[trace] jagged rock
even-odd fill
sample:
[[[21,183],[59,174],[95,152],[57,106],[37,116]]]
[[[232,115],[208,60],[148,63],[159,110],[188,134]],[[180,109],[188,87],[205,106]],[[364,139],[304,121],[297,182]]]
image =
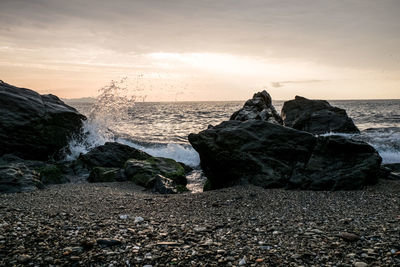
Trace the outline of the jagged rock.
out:
[[[38,189],[44,188],[44,186],[40,180],[39,174],[34,171],[30,169],[22,163],[10,163],[6,165],[0,165],[0,193],[8,193],[25,192],[32,191]]]
[[[109,167],[122,168],[127,160],[130,159],[144,160],[150,158],[151,156],[144,152],[126,145],[115,142],[108,142],[103,145],[96,147],[90,151],[86,154],[80,155],[78,160],[87,168],[91,169],[96,166],[101,167]]]
[[[125,172],[127,179],[132,181],[141,186],[148,188],[152,188],[152,181],[157,175],[161,175],[174,181],[177,185],[181,185],[185,186],[187,183],[185,172],[185,170],[179,163],[172,159],[157,157],[152,157],[145,160],[140,160],[132,159],[128,160],[125,164]]]
[[[318,190],[340,190],[359,189],[365,185],[375,183],[381,162],[381,158],[374,148],[363,142],[356,142],[339,136],[316,137],[311,134],[275,124],[259,120],[250,120],[245,122],[235,121],[227,121],[196,134],[189,134],[189,141],[200,156],[202,169],[207,177],[206,189],[213,189],[248,183],[268,188],[275,187],[285,187]]]
[[[315,134],[321,134],[330,132],[341,133],[359,133],[358,129],[353,122],[351,118],[349,118],[345,110],[340,108],[331,106],[326,100],[310,100],[300,96],[296,96],[294,100],[284,102],[281,114],[285,126]]]
[[[242,108],[231,115],[230,120],[237,120],[241,121],[252,120],[262,120],[274,123],[281,124],[283,123],[281,118],[272,104],[272,100],[269,94],[265,90],[254,94],[252,99],[247,100]]]
[[[24,159],[46,160],[50,157],[57,157],[61,155],[60,150],[67,146],[69,139],[74,135],[80,133],[82,122],[86,118],[75,109],[63,103],[57,96],[51,95],[41,95],[34,91],[28,89],[16,87],[0,81],[0,156],[6,154],[14,154]]]

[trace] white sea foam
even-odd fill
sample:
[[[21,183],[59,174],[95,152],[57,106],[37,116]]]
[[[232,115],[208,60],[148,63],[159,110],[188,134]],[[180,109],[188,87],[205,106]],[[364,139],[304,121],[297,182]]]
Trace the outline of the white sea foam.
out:
[[[160,157],[171,158],[179,162],[181,162],[192,167],[196,167],[200,165],[200,160],[199,155],[191,146],[187,145],[168,143],[170,144],[155,144],[147,146],[141,145],[126,139],[117,139],[116,141],[130,146],[143,151],[151,155],[156,157]]]

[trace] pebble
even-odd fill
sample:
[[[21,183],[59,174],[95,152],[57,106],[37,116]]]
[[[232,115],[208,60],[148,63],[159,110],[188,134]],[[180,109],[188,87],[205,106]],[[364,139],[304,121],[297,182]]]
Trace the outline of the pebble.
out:
[[[119,240],[115,239],[111,239],[107,238],[108,239],[98,239],[97,242],[99,245],[106,246],[113,246],[120,245],[123,243]]]
[[[369,265],[367,263],[363,262],[355,262],[354,265],[354,267],[366,267]]]
[[[19,255],[17,259],[18,261],[18,262],[22,263],[26,263],[31,260],[31,256],[26,254],[23,254]]]

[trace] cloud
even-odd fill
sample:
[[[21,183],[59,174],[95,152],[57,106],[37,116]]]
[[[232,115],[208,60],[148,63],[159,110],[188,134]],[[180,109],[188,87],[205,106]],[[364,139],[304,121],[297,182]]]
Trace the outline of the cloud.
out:
[[[273,82],[270,83],[272,87],[277,88],[285,86],[285,84],[303,84],[316,83],[325,82],[328,80],[296,80],[290,81],[291,80],[287,81],[283,81]]]

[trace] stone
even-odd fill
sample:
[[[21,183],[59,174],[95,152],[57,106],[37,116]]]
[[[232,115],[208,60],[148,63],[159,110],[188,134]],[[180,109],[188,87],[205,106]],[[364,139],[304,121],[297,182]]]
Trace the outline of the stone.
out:
[[[31,256],[26,254],[21,254],[23,255],[19,255],[17,258],[18,262],[22,263],[26,263],[30,261],[32,257]]]
[[[154,180],[156,175],[160,175],[173,181],[178,185],[186,186],[187,183],[185,170],[179,163],[172,159],[159,157],[151,157],[145,160],[129,159],[125,164],[125,173],[128,179],[132,181],[141,186],[143,186],[149,189],[154,186]]]
[[[294,100],[284,102],[281,113],[284,125],[295,129],[309,132],[315,134],[320,134],[332,132],[339,133],[359,133],[358,129],[355,125],[351,118],[349,118],[345,110],[340,108],[331,106],[326,100],[310,100],[304,97],[296,96]]]
[[[355,234],[346,232],[343,232],[339,234],[339,238],[340,237],[344,240],[348,242],[358,242],[356,241],[360,240],[360,236],[359,236]]]
[[[243,184],[251,184],[267,188],[281,187],[317,190],[347,190],[360,189],[364,186],[376,183],[381,162],[381,158],[375,149],[366,143],[349,139],[339,136],[316,137],[309,133],[260,120],[249,120],[243,122],[233,120],[223,122],[215,127],[211,127],[197,134],[190,134],[188,138],[193,147],[200,155],[202,169],[208,179],[203,190],[215,189]]]
[[[282,119],[272,104],[272,100],[269,94],[264,90],[261,92],[255,93],[252,99],[247,100],[242,108],[231,115],[230,120],[237,120],[241,121],[252,120],[262,120],[267,121],[272,123],[283,124]]]
[[[44,188],[44,186],[40,180],[39,174],[33,170],[21,163],[12,163],[5,165],[0,165],[0,193],[8,193],[27,192],[35,190]]]
[[[69,140],[74,136],[80,134],[82,123],[86,118],[75,109],[67,105],[56,96],[52,95],[41,95],[34,91],[28,89],[16,87],[0,81],[0,156],[7,154],[13,154],[25,159],[42,160],[46,160],[50,158],[60,158],[63,154],[63,149],[67,147]]]
[[[90,183],[107,182],[113,182],[117,181],[120,170],[119,168],[96,167],[95,167],[91,170],[88,180]]]
[[[367,263],[363,262],[355,262],[354,265],[354,267],[366,267],[369,265]]]
[[[129,159],[144,160],[152,157],[146,153],[142,151],[126,145],[115,142],[106,142],[105,144],[94,148],[86,154],[80,155],[78,159],[86,168],[91,169],[95,167],[105,167],[122,168],[127,160]]]
[[[163,194],[176,194],[178,191],[176,187],[176,183],[171,179],[165,177],[159,174],[158,174],[156,175],[155,175],[153,180],[150,182],[149,187],[151,184],[151,189],[153,192],[157,192]]]
[[[99,245],[108,247],[113,246],[120,245],[123,243],[120,240],[108,238],[104,238],[106,239],[99,239],[97,240],[97,244],[99,244]]]

